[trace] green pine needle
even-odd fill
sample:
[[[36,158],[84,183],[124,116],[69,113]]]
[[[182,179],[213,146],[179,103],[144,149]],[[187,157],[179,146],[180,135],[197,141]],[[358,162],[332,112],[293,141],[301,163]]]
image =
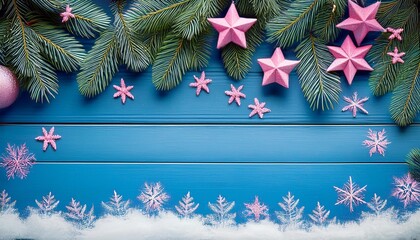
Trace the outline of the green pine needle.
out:
[[[287,5],[289,4],[289,1],[269,0],[249,0],[252,6],[253,10],[258,18],[258,21],[262,21],[265,22],[272,18],[275,15],[279,14],[281,10],[285,10]]]
[[[4,50],[5,42],[9,28],[10,28],[10,23],[8,20],[4,19],[0,20],[0,65],[5,65],[5,54]]]
[[[57,12],[63,4],[61,1],[55,0],[31,0],[30,2],[37,6],[38,8],[43,10],[46,11],[53,12]]]
[[[78,74],[77,79],[79,86],[79,90],[81,94],[88,97],[92,97],[104,91],[112,79],[113,75],[118,71],[118,57],[119,51],[117,45],[117,40],[113,31],[111,30],[105,30],[96,41],[92,49],[87,56],[81,67],[81,72]]]
[[[337,37],[340,31],[336,26],[341,20],[345,12],[345,9],[347,5],[347,0],[331,0],[326,2],[326,3],[320,10],[316,17],[315,22],[313,26],[314,35],[318,38],[323,40],[326,42],[333,42]]]
[[[108,27],[110,23],[110,19],[102,9],[89,1],[90,0],[69,0],[68,3],[72,8],[72,12],[75,16],[75,18],[71,18],[63,24],[69,32],[75,35],[87,38],[93,38],[98,33],[104,30]],[[66,6],[63,6],[62,12]]]
[[[420,181],[420,150],[419,148],[415,148],[414,150],[413,148],[407,156],[406,162],[408,163],[410,173],[412,176],[416,181]]]
[[[327,46],[311,35],[302,41],[296,48],[297,58],[301,61],[297,66],[297,72],[303,93],[313,110],[334,108],[334,103],[338,102],[341,89],[339,76],[334,74],[328,73],[326,70],[331,63],[333,58],[329,52]]]
[[[278,15],[268,22],[266,29],[269,36],[267,40],[270,42],[276,42],[279,47],[285,48],[290,46],[304,39],[307,35],[313,24],[315,20],[316,15],[322,8],[326,0],[315,0],[311,1],[301,0],[297,0],[292,2],[287,10],[283,11]]]

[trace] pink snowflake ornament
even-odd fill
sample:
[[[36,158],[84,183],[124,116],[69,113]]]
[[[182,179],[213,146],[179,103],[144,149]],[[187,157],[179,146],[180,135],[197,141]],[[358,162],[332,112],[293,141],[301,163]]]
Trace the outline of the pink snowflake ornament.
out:
[[[113,85],[114,89],[118,90],[117,91],[113,96],[114,98],[121,97],[121,100],[124,105],[126,101],[127,96],[128,97],[132,99],[133,100],[134,100],[134,96],[129,92],[135,87],[133,86],[129,86],[127,87],[123,78],[121,78],[121,86]]]
[[[225,46],[231,42],[235,43],[243,48],[247,48],[245,32],[249,30],[255,23],[258,19],[250,18],[244,18],[240,17],[238,13],[234,3],[232,2],[227,13],[224,18],[208,18],[208,20],[211,24],[219,33],[217,45],[217,50]]]
[[[335,26],[339,28],[348,30],[353,32],[356,41],[359,46],[367,34],[371,31],[379,31],[384,32],[385,30],[379,23],[375,18],[377,12],[381,2],[377,2],[371,5],[364,8],[359,6],[359,5],[351,0],[348,0],[349,14],[348,18]]]
[[[394,177],[394,185],[395,187],[392,193],[392,195],[404,203],[404,208],[408,206],[410,203],[419,202],[420,202],[420,183],[413,179],[410,173],[409,173],[401,178]]]
[[[230,104],[235,100],[235,101],[239,107],[241,104],[241,98],[246,98],[246,95],[240,91],[243,89],[243,85],[240,86],[236,89],[231,83],[231,91],[225,91],[225,94],[230,97],[228,101],[229,105]]]
[[[344,96],[344,100],[349,103],[348,105],[342,108],[342,111],[351,111],[353,115],[354,119],[356,116],[358,108],[359,109],[366,114],[368,114],[368,112],[363,106],[363,104],[370,98],[366,97],[361,99],[358,98],[358,96],[357,92],[354,92],[353,95],[352,99],[349,98]]]
[[[248,105],[248,108],[252,109],[251,114],[250,112],[249,117],[251,117],[257,114],[258,114],[259,118],[263,118],[264,113],[272,112],[271,111],[271,110],[267,108],[265,108],[266,103],[264,102],[260,103],[258,99],[256,98],[254,98],[255,105]]]
[[[335,205],[338,205],[343,204],[349,207],[350,212],[354,212],[354,206],[356,206],[360,204],[367,204],[364,200],[363,192],[367,191],[366,190],[367,185],[366,185],[361,188],[355,183],[352,180],[351,176],[350,175],[348,182],[342,187],[344,188],[339,188],[335,186],[334,187],[338,195],[338,199]]]
[[[159,182],[157,183],[152,183],[150,184],[146,183],[144,184],[144,188],[140,195],[137,197],[145,206],[146,211],[149,212],[154,211],[158,211],[162,209],[164,203],[165,203],[169,200],[169,196],[164,190],[164,189],[160,183]]]
[[[76,15],[72,14],[72,8],[68,5],[66,5],[66,8],[64,12],[60,13],[60,15],[62,18],[62,23],[66,22],[71,18],[75,18],[75,16]]]
[[[368,139],[363,141],[363,145],[370,149],[369,153],[371,157],[374,153],[378,153],[384,156],[385,154],[385,150],[390,143],[385,135],[386,133],[384,128],[382,131],[377,132],[370,129],[369,129],[367,137],[368,137]]]
[[[35,140],[42,141],[43,141],[43,151],[46,151],[48,147],[48,145],[52,145],[51,146],[55,151],[57,148],[57,146],[55,141],[61,139],[61,136],[59,135],[54,135],[55,128],[53,126],[48,133],[45,128],[42,128],[43,136],[39,136],[35,138]]]
[[[269,210],[267,206],[264,204],[259,202],[258,196],[255,196],[255,199],[253,203],[244,203],[246,210],[244,211],[244,215],[247,217],[253,216],[254,220],[258,222],[259,221],[261,217],[267,217],[269,216],[268,211]]]
[[[386,54],[392,57],[392,64],[400,63],[404,63],[404,59],[403,61],[401,57],[403,57],[405,54],[405,52],[399,52],[398,48],[396,47],[395,47],[393,52],[389,52]]]
[[[25,178],[28,174],[30,169],[35,163],[36,159],[34,154],[30,153],[28,149],[25,144],[18,146],[8,144],[8,146],[6,149],[7,154],[2,156],[3,163],[0,164],[5,168],[8,179],[13,178],[14,180],[15,175],[21,179]]]
[[[195,82],[189,84],[190,87],[196,87],[196,94],[198,97],[201,92],[201,90],[205,90],[208,94],[210,91],[207,85],[213,81],[210,79],[206,79],[205,73],[204,70],[201,74],[200,78],[199,78],[194,75]]]
[[[402,41],[401,33],[405,30],[402,28],[394,29],[390,27],[389,26],[386,30],[392,34],[388,37],[389,40],[398,39],[400,41]]]

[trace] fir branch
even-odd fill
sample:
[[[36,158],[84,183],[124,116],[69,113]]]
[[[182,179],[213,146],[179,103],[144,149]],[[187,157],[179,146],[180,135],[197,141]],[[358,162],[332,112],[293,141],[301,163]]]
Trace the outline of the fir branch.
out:
[[[414,150],[413,148],[407,156],[406,161],[408,164],[410,173],[416,181],[420,181],[420,150],[419,148],[415,148]]]
[[[191,56],[189,66],[189,70],[193,70],[198,71],[208,65],[209,58],[211,53],[211,46],[209,42],[207,41],[209,32],[205,32],[200,35],[201,36],[196,36],[189,42],[191,51]]]
[[[201,33],[205,29],[209,27],[210,25],[207,18],[217,16],[226,5],[227,1],[223,0],[208,0],[204,1],[200,0],[192,0],[190,4],[188,4],[188,8],[184,11],[178,16],[176,18],[174,22],[174,31],[178,34],[183,38],[190,40],[195,36]]]
[[[312,1],[300,0],[296,0],[290,4],[290,6],[287,10],[283,11],[277,16],[268,22],[266,29],[269,36],[267,40],[270,42],[276,42],[277,45],[283,48],[288,47],[299,41],[303,40],[310,30],[315,19],[316,14],[320,11],[322,7],[325,3],[325,0],[316,0]]]
[[[88,54],[81,66],[81,72],[78,74],[77,79],[79,86],[79,90],[81,94],[88,97],[92,97],[104,91],[114,75],[118,70],[118,55],[117,40],[112,30],[105,30],[96,41],[92,49]]]
[[[169,31],[162,31],[164,32],[160,32],[151,34],[147,34],[145,37],[144,42],[148,48],[151,55],[151,60],[152,62],[155,60],[156,56],[164,41]]]
[[[174,19],[177,19],[180,15],[185,9],[185,7],[193,0],[172,0],[150,1],[137,0],[129,9],[126,14],[126,19],[133,27],[137,31],[148,33],[158,32],[169,29],[172,27]]]
[[[337,37],[340,31],[336,26],[341,20],[345,12],[347,4],[347,0],[328,0],[324,6],[320,10],[316,17],[315,22],[313,26],[314,35],[318,38],[326,42],[330,42],[334,41]]]
[[[5,54],[4,50],[5,42],[7,38],[8,33],[10,28],[10,21],[6,20],[8,19],[3,19],[1,20],[0,21],[0,65],[5,65]]]
[[[390,108],[391,115],[394,121],[400,126],[406,126],[412,123],[417,114],[420,110],[420,53],[419,38],[418,33],[416,39],[412,46],[407,52],[406,50],[405,62],[400,72],[399,79],[399,84],[395,89],[392,96]]]
[[[253,10],[258,18],[258,21],[262,21],[265,22],[272,18],[274,16],[280,13],[281,10],[286,10],[286,5],[288,5],[289,1],[268,0],[249,0],[249,1],[252,6]]]
[[[146,69],[150,63],[150,54],[149,50],[145,44],[141,40],[139,34],[135,34],[130,27],[126,21],[123,14],[123,10],[125,5],[126,0],[120,0],[115,2],[112,6],[113,11],[115,16],[114,21],[116,38],[122,63],[126,64],[129,69],[136,72]]]
[[[44,10],[45,11],[53,12],[57,12],[63,4],[61,1],[55,0],[31,0],[30,2],[35,5],[40,9]]]
[[[338,102],[341,90],[340,85],[340,80],[339,76],[327,72],[326,70],[331,63],[333,58],[325,45],[312,35],[302,41],[296,48],[297,56],[301,61],[297,66],[297,72],[303,93],[313,110],[334,108],[334,102]]]
[[[104,30],[108,27],[110,23],[110,19],[102,9],[92,3],[88,0],[70,0],[68,4],[72,7],[73,11],[72,12],[75,16],[75,18],[71,18],[63,24],[67,30],[74,35],[89,38],[95,37],[95,34]]]
[[[77,70],[85,56],[85,52],[83,47],[77,40],[62,29],[48,24],[44,22],[38,22],[31,27],[35,33],[36,38],[41,46],[40,50],[54,67],[60,71],[71,72]]]
[[[388,26],[393,23],[393,19],[389,16],[393,16],[396,12],[402,8],[407,8],[410,6],[414,5],[416,0],[392,0],[388,2],[382,2],[378,10],[376,18],[381,25],[384,26]]]

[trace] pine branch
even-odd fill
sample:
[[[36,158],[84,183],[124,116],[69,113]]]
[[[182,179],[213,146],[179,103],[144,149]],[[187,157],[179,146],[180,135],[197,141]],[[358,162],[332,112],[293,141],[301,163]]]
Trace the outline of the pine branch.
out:
[[[190,40],[195,36],[199,34],[204,30],[210,26],[207,18],[217,16],[226,5],[227,1],[223,0],[208,0],[204,1],[200,0],[193,0],[188,4],[188,8],[184,11],[178,16],[176,18],[174,22],[174,31],[181,37]]]
[[[420,110],[420,53],[419,38],[417,33],[417,37],[415,43],[412,43],[412,47],[406,52],[405,61],[404,65],[400,71],[399,82],[398,86],[395,89],[391,101],[390,109],[391,115],[394,121],[400,126],[406,126],[412,123],[417,114]]]
[[[81,67],[81,72],[78,74],[77,79],[79,86],[79,90],[81,94],[88,97],[92,97],[104,91],[114,75],[118,70],[118,55],[117,40],[112,30],[105,30],[96,41],[92,49],[87,56]]]
[[[0,21],[0,65],[5,65],[5,50],[4,48],[6,39],[7,39],[8,32],[10,28],[10,21],[6,20],[7,19],[3,19],[1,20]]]
[[[149,66],[150,62],[150,53],[148,48],[142,41],[139,34],[135,34],[127,23],[123,14],[125,4],[126,0],[120,0],[115,2],[112,6],[113,11],[115,16],[114,21],[117,42],[118,44],[119,52],[122,63],[126,64],[129,69],[133,71],[138,72],[145,69]]]
[[[410,173],[416,181],[420,181],[420,150],[419,148],[415,148],[414,150],[413,148],[407,156],[406,161],[408,164]]]
[[[389,16],[393,16],[399,9],[403,8],[407,8],[410,6],[414,5],[416,0],[391,0],[393,1],[386,2],[382,2],[378,10],[376,18],[382,26],[388,26],[392,24],[394,20]]]
[[[347,4],[347,0],[328,0],[324,6],[320,10],[316,17],[313,27],[314,35],[318,38],[327,42],[333,42],[337,37],[340,31],[336,26],[341,20],[345,12]]]
[[[261,21],[266,22],[274,16],[280,13],[281,10],[286,10],[286,5],[288,5],[289,1],[268,0],[249,0],[249,1],[252,6],[253,10],[258,18],[258,21]]]
[[[315,20],[316,13],[320,11],[326,0],[315,0],[311,1],[301,0],[296,0],[290,4],[290,6],[287,10],[283,11],[277,16],[268,22],[266,29],[269,36],[267,40],[270,42],[276,42],[277,45],[283,48],[289,47],[290,46],[297,42],[299,42],[305,38],[312,27],[312,25]]]
[[[127,21],[131,24],[135,31],[139,31],[147,33],[160,32],[171,28],[175,18],[176,20],[185,9],[185,7],[193,0],[171,0],[149,1],[137,0],[127,12],[126,17]]]
[[[110,19],[102,9],[92,3],[88,0],[69,0],[69,5],[73,8],[72,12],[75,16],[75,18],[71,18],[63,24],[67,30],[74,35],[89,38],[95,37],[95,34],[104,30],[108,27],[110,23]]]
[[[209,42],[207,41],[209,33],[207,32],[203,32],[201,36],[196,36],[190,41],[191,57],[189,65],[189,70],[193,70],[198,71],[207,66],[211,52],[211,46]]]
[[[160,32],[146,35],[144,42],[148,48],[151,55],[151,60],[153,63],[155,59],[157,54],[163,43],[169,31],[163,31],[165,32]]]
[[[83,47],[77,40],[62,29],[48,24],[44,22],[38,22],[31,27],[35,33],[36,38],[39,43],[42,47],[40,49],[41,52],[55,68],[61,71],[70,72],[77,70],[85,56],[85,52]]]
[[[341,91],[340,84],[340,80],[339,76],[327,72],[326,70],[331,63],[333,58],[329,52],[326,46],[313,36],[309,34],[309,37],[303,40],[296,48],[297,58],[301,60],[300,64],[297,65],[297,72],[303,93],[313,110],[334,108],[334,102],[337,103],[339,99],[339,95]]]
[[[60,1],[56,0],[31,0],[30,2],[35,5],[40,9],[51,12],[57,12],[57,10],[64,4]]]

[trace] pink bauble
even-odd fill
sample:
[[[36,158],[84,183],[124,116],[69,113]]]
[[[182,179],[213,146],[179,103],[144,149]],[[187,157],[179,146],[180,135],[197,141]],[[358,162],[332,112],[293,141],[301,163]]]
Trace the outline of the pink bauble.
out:
[[[18,81],[15,75],[6,67],[0,65],[0,109],[2,109],[8,107],[14,103],[19,93],[19,86]]]

